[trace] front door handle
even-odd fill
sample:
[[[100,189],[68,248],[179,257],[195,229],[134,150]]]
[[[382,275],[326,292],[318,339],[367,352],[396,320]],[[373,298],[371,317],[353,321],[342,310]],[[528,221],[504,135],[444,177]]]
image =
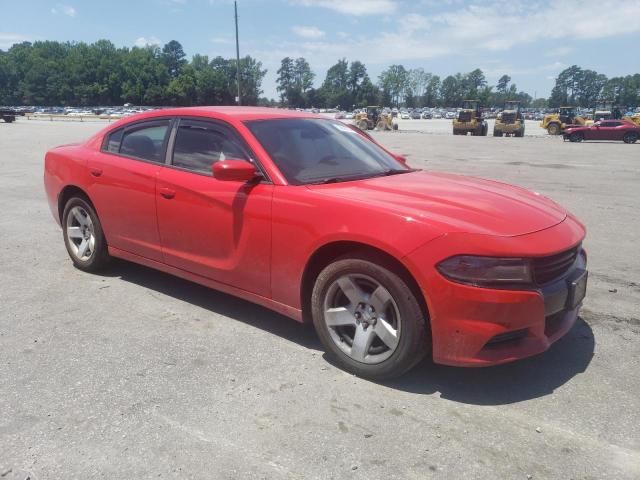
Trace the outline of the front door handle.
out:
[[[89,169],[91,175],[95,177],[98,177],[102,175],[102,169],[93,167]]]
[[[173,190],[166,187],[159,188],[159,192],[162,197],[166,199],[173,199],[175,196],[176,192]]]

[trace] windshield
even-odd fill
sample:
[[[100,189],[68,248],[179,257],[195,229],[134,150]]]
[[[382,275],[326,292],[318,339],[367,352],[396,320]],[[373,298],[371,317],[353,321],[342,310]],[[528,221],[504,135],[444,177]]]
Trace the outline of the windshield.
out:
[[[458,117],[458,121],[463,122],[470,122],[472,118],[472,112],[463,110],[459,112]]]
[[[286,178],[289,183],[296,185],[312,183],[324,183],[359,179],[395,173],[402,173],[412,171],[377,145],[343,123],[331,120],[304,118],[288,118],[251,121],[246,122],[247,126],[263,147]]]

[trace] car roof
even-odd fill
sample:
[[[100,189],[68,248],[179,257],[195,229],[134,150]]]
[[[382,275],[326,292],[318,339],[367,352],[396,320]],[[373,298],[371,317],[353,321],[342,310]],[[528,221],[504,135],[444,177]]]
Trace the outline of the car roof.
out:
[[[141,120],[146,118],[150,118],[168,116],[200,116],[228,120],[234,120],[238,121],[289,118],[328,118],[309,112],[302,112],[293,110],[273,108],[261,107],[225,106],[202,106],[198,107],[182,107],[154,110],[131,116],[126,118],[127,122]]]

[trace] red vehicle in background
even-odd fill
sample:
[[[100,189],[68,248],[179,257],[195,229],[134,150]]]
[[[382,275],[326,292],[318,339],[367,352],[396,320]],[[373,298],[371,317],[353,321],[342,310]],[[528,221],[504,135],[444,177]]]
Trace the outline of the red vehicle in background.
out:
[[[623,141],[629,144],[635,143],[640,137],[640,126],[625,120],[605,120],[594,123],[592,126],[574,126],[567,128],[563,134],[563,138],[572,142],[579,142],[591,140],[600,140]]]
[[[62,228],[63,239],[71,260],[81,271],[96,272],[105,267],[113,256],[148,266],[255,302],[302,322],[312,322],[327,352],[344,368],[359,375],[378,379],[401,375],[430,353],[436,363],[464,366],[487,366],[513,361],[543,352],[572,328],[585,295],[587,280],[584,225],[556,203],[532,191],[492,181],[416,170],[360,132],[340,122],[303,112],[241,107],[197,107],[155,111],[129,117],[105,128],[86,142],[54,148],[45,155],[44,183],[52,215]]]

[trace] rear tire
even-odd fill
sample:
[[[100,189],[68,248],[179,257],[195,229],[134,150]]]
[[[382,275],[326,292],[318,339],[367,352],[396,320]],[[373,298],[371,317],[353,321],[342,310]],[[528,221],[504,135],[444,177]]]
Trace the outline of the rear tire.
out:
[[[501,131],[495,130],[494,128],[493,135],[495,137],[501,137],[503,136],[503,132]]]
[[[637,133],[631,132],[624,134],[623,140],[625,143],[630,144],[636,143],[639,137]]]
[[[417,364],[429,350],[427,329],[422,310],[412,291],[402,278],[389,268],[374,262],[364,256],[355,256],[341,259],[329,265],[319,274],[314,285],[311,302],[314,326],[329,356],[342,368],[359,376],[379,380],[400,376]]]
[[[63,238],[69,255],[74,264],[78,269],[88,272],[96,272],[105,267],[110,261],[106,239],[103,232],[100,221],[93,207],[86,199],[79,197],[73,197],[66,203],[62,217]]]

